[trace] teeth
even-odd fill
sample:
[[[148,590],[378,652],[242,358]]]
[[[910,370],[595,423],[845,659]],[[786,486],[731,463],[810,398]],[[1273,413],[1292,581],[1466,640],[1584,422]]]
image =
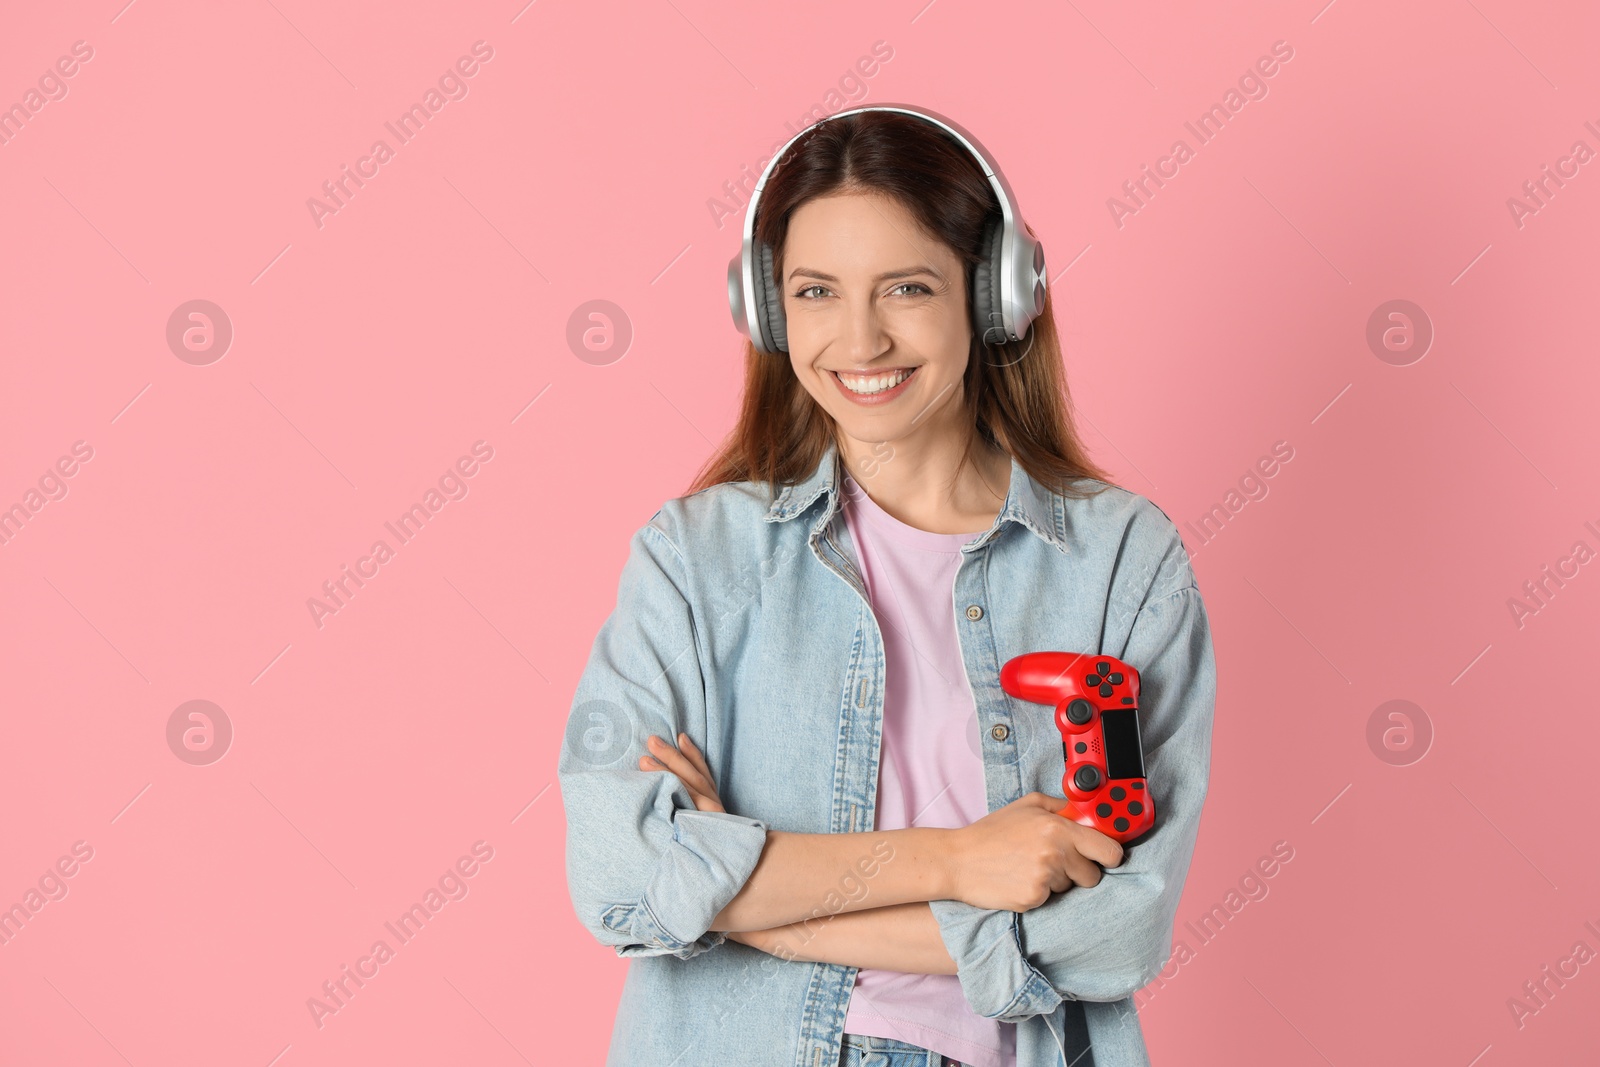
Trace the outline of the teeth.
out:
[[[907,370],[868,377],[838,373],[837,377],[851,391],[859,395],[871,395],[895,387],[907,378],[912,372]]]

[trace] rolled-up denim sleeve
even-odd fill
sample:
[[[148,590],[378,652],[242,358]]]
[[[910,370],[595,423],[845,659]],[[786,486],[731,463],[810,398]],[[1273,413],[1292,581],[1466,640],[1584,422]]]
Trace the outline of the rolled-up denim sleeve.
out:
[[[667,770],[644,771],[637,766],[648,734],[676,743],[678,732],[687,732],[706,755],[715,776],[717,761],[706,745],[707,708],[694,615],[687,600],[685,562],[667,534],[656,525],[660,512],[631,538],[615,608],[602,625],[575,691],[556,771],[567,821],[566,862],[569,893],[579,920],[602,944],[613,946],[619,956],[673,955],[686,960],[725,941],[727,935],[707,928],[745,884],[763,852],[768,827],[763,821],[727,813],[697,811],[683,782]]]
[[[1126,847],[1122,865],[1106,870],[1099,885],[1053,894],[1044,905],[1022,913],[981,909],[952,899],[929,902],[946,946],[955,961],[965,997],[977,1013],[1008,1023],[1051,1012],[1064,999],[1112,1002],[1128,997],[1150,981],[1170,956],[1175,915],[1194,849],[1208,781],[1216,686],[1213,644],[1199,589],[1191,584],[1141,605],[1123,651],[1113,653],[1141,671],[1141,726],[1147,776],[1156,807],[1156,826]]]

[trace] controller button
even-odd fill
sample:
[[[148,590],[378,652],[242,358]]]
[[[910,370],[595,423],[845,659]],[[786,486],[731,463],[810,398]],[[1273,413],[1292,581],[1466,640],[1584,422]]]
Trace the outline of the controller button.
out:
[[[1142,791],[1144,788],[1144,783],[1141,781],[1134,781],[1131,786],[1134,790],[1138,790]]]
[[[1128,814],[1136,816],[1141,814],[1143,810],[1142,804],[1137,801],[1130,801],[1127,806]]]
[[[1085,681],[1086,685],[1090,688],[1094,688],[1101,684],[1101,677],[1092,673],[1086,676]]]
[[[1083,753],[1087,751],[1087,744],[1081,741],[1075,744],[1074,749],[1077,753]]]
[[[1130,705],[1135,703],[1134,698],[1126,696],[1122,698],[1122,703],[1125,705]]]
[[[1109,663],[1103,661],[1096,663],[1096,672],[1102,676],[1108,673],[1110,669]]]
[[[1101,783],[1101,776],[1099,770],[1092,766],[1084,766],[1079,768],[1074,777],[1074,782],[1080,790],[1091,791],[1097,788]]]
[[[1121,801],[1125,799],[1127,793],[1122,787],[1118,786],[1110,789],[1110,796],[1113,801]]]
[[[1102,803],[1097,806],[1095,810],[1097,815],[1102,818],[1109,818],[1112,814],[1113,810],[1110,804]]]
[[[1083,725],[1089,723],[1093,716],[1093,705],[1086,700],[1080,698],[1070,701],[1066,708],[1066,716],[1069,722],[1075,725]]]
[[[1112,696],[1115,688],[1109,683],[1100,685],[1099,694],[1104,697]]]
[[[1113,821],[1113,825],[1116,830],[1120,832],[1128,830],[1130,824],[1128,819],[1119,816]]]
[[[1109,675],[1109,680],[1114,684],[1122,685],[1124,678],[1121,672],[1114,672]]]

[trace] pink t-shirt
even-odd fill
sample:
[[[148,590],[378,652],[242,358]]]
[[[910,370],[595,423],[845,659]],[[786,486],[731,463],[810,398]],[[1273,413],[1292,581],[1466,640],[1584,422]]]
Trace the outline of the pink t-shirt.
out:
[[[958,644],[953,601],[954,576],[961,561],[960,547],[984,533],[940,534],[911,527],[882,510],[847,474],[842,505],[855,552],[883,638],[886,658],[885,701],[875,830],[924,826],[954,828],[969,825],[988,813],[975,707]],[[867,968],[858,972],[843,1029],[848,1033],[902,1040],[978,1067],[1015,1067],[1015,1025],[987,1019],[970,1009],[956,975],[921,975]]]

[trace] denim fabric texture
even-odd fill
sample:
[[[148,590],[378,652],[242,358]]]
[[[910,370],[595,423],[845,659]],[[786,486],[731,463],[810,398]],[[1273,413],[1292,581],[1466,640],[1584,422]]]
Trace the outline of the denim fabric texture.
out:
[[[631,538],[614,609],[602,623],[576,688],[556,771],[567,817],[566,861],[569,895],[580,924],[629,963],[606,1062],[615,1067],[831,1067],[838,1062],[855,967],[779,959],[708,928],[743,886],[761,855],[767,831],[850,834],[874,829],[885,672],[882,637],[859,576],[840,504],[843,474],[832,446],[808,479],[773,493],[764,483],[726,483],[666,502]],[[1017,1024],[1017,1067],[1143,1067],[1149,1063],[1132,995],[1151,980],[1170,955],[1175,914],[1193,851],[1208,780],[1216,682],[1212,641],[1204,604],[1177,528],[1149,499],[1130,491],[1085,479],[1095,496],[1067,498],[1039,484],[1013,459],[1006,501],[989,531],[964,548],[952,596],[964,663],[978,713],[971,744],[983,763],[989,811],[1037,790],[1061,797],[1064,760],[1053,707],[1013,699],[999,685],[1000,664],[1030,650],[1063,650],[1116,655],[1141,671],[1140,723],[1156,823],[1093,888],[1074,887],[1025,913],[988,910],[950,899],[929,902],[969,1004],[978,1014]],[[637,768],[649,733],[673,741],[686,731],[706,756],[727,813],[699,812],[674,774]],[[872,892],[865,870],[818,900],[812,914],[823,917]],[[1093,1053],[1062,1052],[1086,1032]]]
[[[838,1067],[968,1067],[959,1061],[909,1043],[887,1038],[845,1033]]]

